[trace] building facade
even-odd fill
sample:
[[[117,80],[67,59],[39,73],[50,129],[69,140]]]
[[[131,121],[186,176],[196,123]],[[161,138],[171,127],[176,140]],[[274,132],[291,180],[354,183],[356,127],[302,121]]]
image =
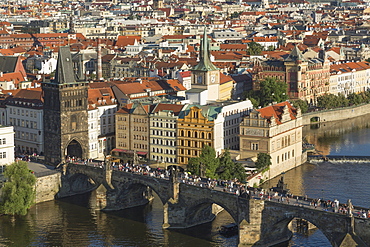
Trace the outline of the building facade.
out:
[[[258,62],[254,65],[252,74],[253,80],[253,90],[259,90],[259,83],[267,77],[277,78],[276,79],[287,83],[288,87],[287,92],[290,99],[300,99],[312,104],[316,104],[317,98],[329,92],[330,76],[330,69],[329,60],[325,58],[325,59],[316,58],[312,59],[306,59],[298,48],[298,46],[295,46],[291,53],[283,60],[270,60],[260,63]]]
[[[118,153],[118,149],[121,153],[130,153],[135,152],[135,154],[146,158],[149,151],[149,128],[150,130],[149,121],[149,109],[150,105],[143,105],[140,103],[136,104],[129,104],[123,107],[116,112],[115,120],[116,118],[116,147],[115,149]]]
[[[14,160],[14,135],[13,126],[4,126],[0,125],[0,173],[2,173],[4,166],[11,164]]]
[[[197,157],[200,155],[202,148],[206,145],[214,147],[214,118],[209,119],[208,112],[203,112],[201,106],[188,105],[185,111],[180,114],[177,124],[178,124],[178,133],[177,131],[178,138],[177,142],[178,150],[178,163],[182,165],[188,164],[189,159],[193,157]]]
[[[260,153],[266,153],[271,156],[270,177],[274,177],[278,175],[283,171],[289,170],[302,163],[302,118],[300,109],[294,108],[288,101],[255,110],[245,117],[240,125],[240,158],[245,159],[255,157]]]
[[[160,103],[155,106],[150,115],[150,159],[155,162],[160,163],[165,163],[165,165],[176,164],[178,160],[177,156],[178,152],[177,141],[177,122],[178,116],[181,111],[185,105],[167,104]]]

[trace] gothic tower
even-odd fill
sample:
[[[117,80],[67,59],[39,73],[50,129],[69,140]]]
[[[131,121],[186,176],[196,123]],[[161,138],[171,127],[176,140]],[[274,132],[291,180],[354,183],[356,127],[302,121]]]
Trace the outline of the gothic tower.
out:
[[[285,58],[284,63],[286,71],[286,82],[288,85],[288,89],[289,97],[294,99],[300,98],[302,92],[300,91],[306,87],[306,73],[308,69],[308,61],[303,55],[299,49],[297,44],[291,52],[287,58]]]
[[[62,162],[65,162],[67,156],[81,158],[88,158],[88,114],[87,110],[88,104],[87,100],[88,96],[88,86],[87,82],[76,81],[71,54],[68,46],[66,47],[60,47],[58,57],[55,79],[49,82],[45,81],[42,84],[44,103],[43,115],[44,133],[44,144],[45,162],[48,164],[57,165]]]
[[[211,62],[210,58],[209,45],[209,41],[207,36],[206,27],[204,29],[203,39],[201,41],[201,46],[199,56],[199,62],[192,70],[192,88],[207,89],[208,91],[208,100],[218,100],[219,93],[220,77],[220,72],[218,68]]]

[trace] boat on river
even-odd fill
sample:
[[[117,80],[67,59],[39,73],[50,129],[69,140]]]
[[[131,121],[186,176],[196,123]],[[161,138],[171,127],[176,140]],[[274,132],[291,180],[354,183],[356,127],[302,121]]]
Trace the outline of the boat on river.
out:
[[[223,225],[221,226],[219,230],[219,233],[224,236],[226,237],[230,237],[238,234],[238,225],[235,223],[229,223],[231,224]]]

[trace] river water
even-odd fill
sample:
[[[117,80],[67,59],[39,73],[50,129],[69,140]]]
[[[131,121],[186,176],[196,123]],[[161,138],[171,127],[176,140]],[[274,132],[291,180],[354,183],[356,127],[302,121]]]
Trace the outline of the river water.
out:
[[[163,206],[158,198],[148,205],[131,209],[108,213],[97,211],[93,205],[94,193],[38,204],[32,207],[27,215],[22,217],[14,217],[4,216],[0,217],[0,246],[140,246],[196,246],[237,246],[237,236],[226,238],[217,233],[218,226],[232,222],[230,215],[226,212],[221,212],[212,223],[207,224],[189,229],[175,231],[162,229],[163,215]],[[366,189],[370,186],[370,164],[358,163],[327,163],[305,164],[293,170],[287,172],[284,177],[289,189],[295,194],[306,195],[312,198],[337,199],[343,203],[350,197],[356,206],[370,207],[370,191]],[[370,116],[343,121],[323,124],[319,126],[305,127],[304,134],[306,140],[315,144],[317,149],[323,154],[354,155],[369,155],[370,145],[370,130],[367,124],[370,120]],[[320,247],[331,246],[319,229],[307,235],[295,234],[290,242],[290,246]],[[278,178],[268,182],[265,186],[275,186]]]

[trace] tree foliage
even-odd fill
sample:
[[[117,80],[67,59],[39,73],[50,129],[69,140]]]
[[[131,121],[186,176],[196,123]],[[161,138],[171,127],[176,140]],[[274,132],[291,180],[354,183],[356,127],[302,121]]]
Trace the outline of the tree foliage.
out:
[[[243,167],[240,163],[235,163],[231,158],[229,150],[225,150],[223,154],[221,155],[219,160],[220,160],[218,169],[217,170],[218,178],[223,179],[230,180],[236,178],[240,181],[245,181],[246,175],[245,171]]]
[[[247,50],[250,56],[251,55],[260,55],[264,48],[262,45],[256,42],[252,42],[250,43],[249,44]]]
[[[238,163],[233,162],[230,155],[230,151],[226,150],[224,152],[220,157],[216,157],[216,153],[214,149],[207,145],[203,147],[202,152],[199,157],[191,158],[188,163],[187,167],[187,171],[188,171],[195,175],[215,179],[223,179],[230,180],[236,178],[240,181],[244,181],[246,176],[245,171],[242,165]]]
[[[302,113],[306,113],[308,110],[308,105],[307,101],[306,101],[299,99],[297,100],[295,100],[292,102],[295,107],[299,107],[300,108]]]
[[[347,98],[346,99],[344,95],[339,95],[339,96],[331,94],[326,94],[317,98],[317,106],[323,108],[329,109],[341,107],[345,107],[349,105],[349,102]]]
[[[219,165],[219,161],[216,157],[216,153],[214,149],[211,147],[207,145],[205,145],[202,149],[202,151],[199,157],[193,158],[190,159],[187,166],[187,170],[193,174],[199,176],[212,178],[216,178],[216,169],[217,169]]]
[[[257,160],[255,164],[257,169],[260,170],[262,170],[269,167],[272,163],[271,162],[271,156],[269,154],[263,153],[258,153],[257,158]]]
[[[19,161],[7,166],[4,173],[6,180],[2,189],[2,199],[0,205],[0,212],[5,214],[14,215],[25,215],[34,202],[35,198],[35,188],[36,178],[30,171],[27,166],[27,162]]]
[[[287,92],[287,84],[275,78],[271,77],[266,77],[260,84],[261,99],[261,103],[264,107],[270,103],[275,102],[282,102],[287,100],[288,99]]]
[[[279,103],[284,101],[288,99],[287,90],[287,84],[275,78],[271,77],[266,78],[260,82],[260,90],[258,91],[249,91],[245,93],[246,98],[249,98],[254,106],[254,107],[261,106],[265,107],[266,106],[271,103],[275,102]]]
[[[230,16],[231,19],[239,19],[239,16],[244,12],[233,12]]]
[[[352,93],[347,96],[347,99],[344,95],[340,94],[341,95],[326,94],[318,97],[317,100],[317,106],[322,108],[329,109],[343,107],[365,103],[369,103],[370,101],[370,91],[365,91],[367,92],[362,92],[358,94],[356,93]]]

